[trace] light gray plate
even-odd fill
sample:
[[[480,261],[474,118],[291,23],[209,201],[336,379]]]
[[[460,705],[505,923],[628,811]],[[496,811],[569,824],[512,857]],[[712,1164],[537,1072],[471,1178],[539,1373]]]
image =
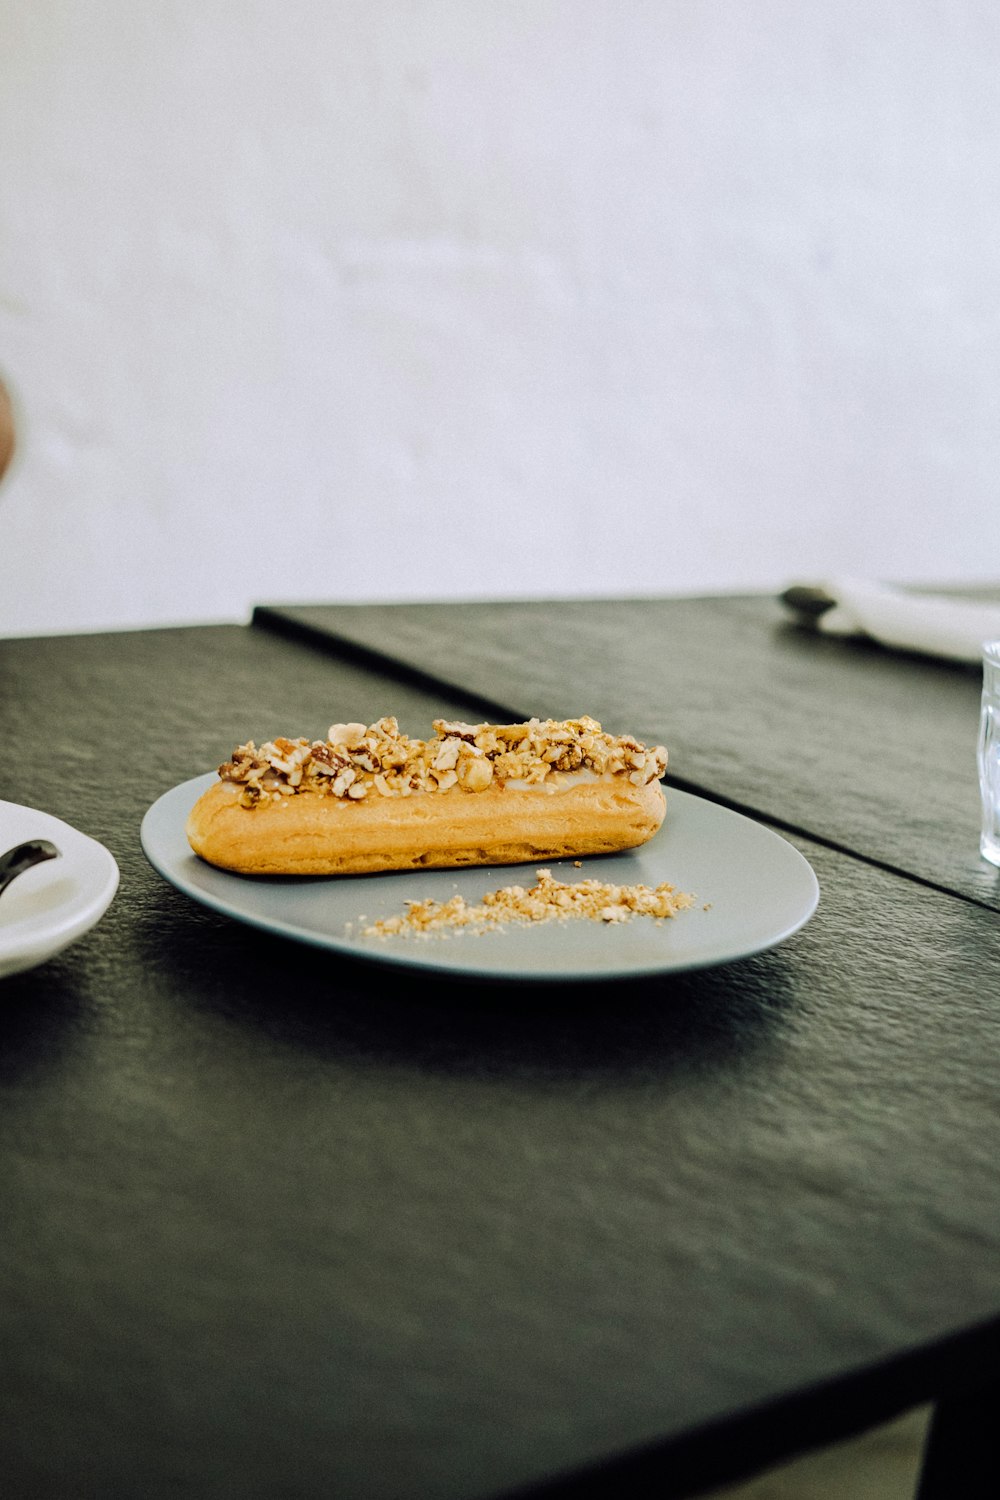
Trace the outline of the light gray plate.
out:
[[[446,935],[380,938],[363,936],[365,924],[404,911],[407,900],[433,898],[443,902],[458,891],[470,905],[501,885],[533,885],[538,864],[343,877],[246,877],[217,870],[193,854],[183,833],[188,812],[197,798],[217,777],[212,772],[176,787],[159,798],[143,817],[141,843],[149,862],[172,885],[201,904],[253,926],[303,942],[361,958],[414,968],[521,981],[610,979],[696,969],[740,959],[781,943],[806,923],[816,908],[820,889],[810,864],[786,840],[749,818],[668,786],[666,819],[658,834],[645,846],[625,854],[546,863],[556,879],[570,882],[592,877],[619,884],[671,885],[696,897],[695,906],[664,922],[645,918],[610,924],[584,920],[508,926],[498,931],[453,930]]]

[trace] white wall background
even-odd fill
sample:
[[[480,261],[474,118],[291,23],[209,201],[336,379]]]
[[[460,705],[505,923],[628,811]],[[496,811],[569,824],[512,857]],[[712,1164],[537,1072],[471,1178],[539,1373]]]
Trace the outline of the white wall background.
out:
[[[253,602],[646,593],[765,587],[839,571],[930,581],[1000,577],[1000,6],[986,0],[163,0],[0,0],[0,366],[20,406],[20,457],[0,491],[0,634],[245,618]]]

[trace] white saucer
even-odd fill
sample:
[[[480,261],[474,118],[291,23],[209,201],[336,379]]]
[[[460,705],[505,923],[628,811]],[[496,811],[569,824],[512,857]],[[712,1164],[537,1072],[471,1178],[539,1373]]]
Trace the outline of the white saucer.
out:
[[[99,921],[111,903],[119,883],[119,869],[112,855],[103,845],[48,813],[0,800],[0,853],[29,839],[48,838],[60,850],[60,856],[25,871],[0,896],[0,978],[40,965],[81,937]]]

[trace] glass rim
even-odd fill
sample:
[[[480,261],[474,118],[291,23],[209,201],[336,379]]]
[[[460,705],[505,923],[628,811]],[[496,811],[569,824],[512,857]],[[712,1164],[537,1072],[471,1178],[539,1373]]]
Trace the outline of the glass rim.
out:
[[[982,643],[982,656],[983,662],[991,665],[1000,666],[1000,639],[987,640]]]

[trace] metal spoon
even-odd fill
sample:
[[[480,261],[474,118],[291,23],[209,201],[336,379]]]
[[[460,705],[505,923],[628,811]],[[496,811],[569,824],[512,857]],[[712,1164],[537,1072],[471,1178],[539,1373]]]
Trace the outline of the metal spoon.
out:
[[[45,839],[33,839],[19,844],[0,856],[0,895],[15,878],[31,867],[51,859],[59,857],[60,852],[53,843]]]
[[[803,619],[814,623],[824,613],[836,604],[836,599],[825,590],[817,586],[796,584],[789,587],[779,595],[780,601]]]

